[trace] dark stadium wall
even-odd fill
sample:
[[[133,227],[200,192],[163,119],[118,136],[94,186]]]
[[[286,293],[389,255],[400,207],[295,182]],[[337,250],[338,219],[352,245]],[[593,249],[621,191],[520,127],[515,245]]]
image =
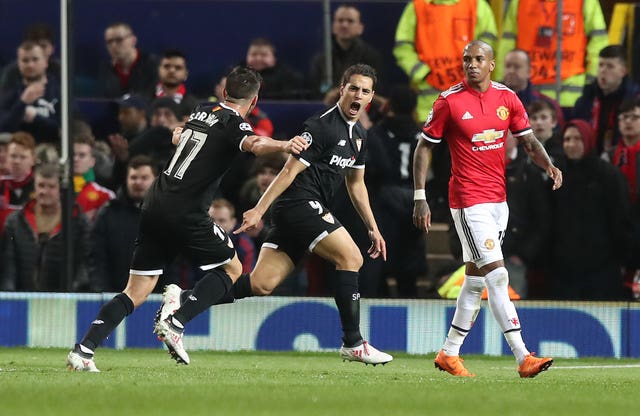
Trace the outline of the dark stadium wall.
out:
[[[75,0],[74,5],[74,51],[76,59],[76,75],[81,81],[82,95],[91,95],[91,80],[97,76],[98,62],[107,59],[103,36],[104,28],[111,22],[122,21],[130,24],[138,36],[140,48],[160,55],[165,48],[178,47],[188,55],[190,71],[189,87],[202,95],[212,91],[214,81],[230,65],[240,63],[244,58],[249,41],[255,37],[268,37],[275,43],[279,60],[292,66],[304,74],[308,73],[312,54],[322,49],[323,28],[322,3],[318,1],[214,1],[89,0]],[[46,0],[0,0],[0,23],[2,38],[0,45],[0,65],[15,59],[16,48],[27,25],[36,22],[49,23],[56,32],[56,41],[59,46],[59,2]],[[404,2],[358,2],[365,25],[364,39],[381,50],[385,66],[381,71],[387,75],[386,83],[407,81],[404,75],[396,66],[392,53],[396,24],[404,6]],[[332,10],[341,3],[332,2]],[[58,46],[55,55],[61,54]]]

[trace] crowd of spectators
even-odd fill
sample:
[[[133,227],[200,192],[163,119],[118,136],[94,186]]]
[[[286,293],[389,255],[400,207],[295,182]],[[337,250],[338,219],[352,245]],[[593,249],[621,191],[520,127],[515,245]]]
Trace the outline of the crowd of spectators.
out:
[[[461,78],[461,62],[448,62],[446,56],[460,57],[458,45],[480,37],[496,49],[496,79],[515,91],[526,106],[535,135],[565,175],[565,186],[552,194],[543,173],[528,162],[514,138],[507,138],[506,182],[511,213],[503,248],[514,290],[527,299],[628,299],[630,279],[640,262],[640,87],[629,75],[626,48],[603,43],[604,20],[598,4],[592,1],[576,18],[589,23],[576,25],[588,37],[585,44],[568,38],[568,47],[576,47],[586,63],[581,66],[567,57],[571,71],[562,74],[564,99],[544,94],[551,73],[539,50],[556,45],[553,31],[532,35],[520,24],[519,11],[531,6],[529,1],[510,2],[504,36],[499,40],[493,14],[485,1],[460,1],[408,2],[398,23],[393,53],[408,79],[406,85],[383,84],[362,122],[369,131],[370,142],[366,175],[373,208],[389,247],[389,262],[365,258],[360,285],[364,296],[418,297],[417,281],[435,279],[445,271],[429,269],[423,253],[430,242],[411,225],[413,148],[434,98]],[[108,61],[102,62],[96,80],[99,98],[112,100],[117,107],[117,122],[104,137],[95,137],[92,126],[76,116],[72,127],[75,204],[73,222],[75,248],[72,291],[120,291],[126,279],[143,194],[173,154],[171,131],[185,122],[197,102],[223,100],[225,75],[211,80],[212,90],[208,96],[196,97],[189,89],[189,58],[178,48],[147,52],[139,42],[133,27],[116,21],[103,29]],[[68,279],[63,274],[59,196],[60,184],[56,165],[60,142],[60,63],[56,56],[52,28],[40,23],[29,26],[16,50],[15,59],[0,68],[0,290],[69,291]],[[331,55],[333,79],[327,83],[325,52],[314,54],[309,74],[278,59],[276,44],[264,36],[250,40],[243,59],[226,64],[252,66],[264,78],[260,97],[275,100],[322,100],[327,107],[335,104],[339,76],[347,66],[360,62],[381,68],[381,52],[366,41],[365,25],[355,4],[341,4],[333,10]],[[234,230],[243,211],[253,206],[284,164],[285,155],[255,158],[244,155],[237,159],[208,212],[227,231]],[[446,197],[450,166],[446,145],[435,149],[427,192],[435,221],[449,222]],[[281,294],[326,295],[332,286],[325,264],[312,256],[305,267],[292,273],[290,284],[279,288]],[[247,273],[251,268],[269,224],[269,214],[253,233],[233,237]],[[356,213],[346,205],[346,190],[337,194],[334,211],[366,253],[368,240]],[[178,258],[162,279],[188,288],[201,276],[186,259]],[[279,129],[257,105],[247,119],[257,134],[271,136]],[[477,17],[467,22],[455,17],[468,8]],[[440,3],[451,9],[434,20],[433,14]],[[396,291],[389,291],[389,279],[396,280]],[[452,29],[447,31],[443,19],[452,19]]]

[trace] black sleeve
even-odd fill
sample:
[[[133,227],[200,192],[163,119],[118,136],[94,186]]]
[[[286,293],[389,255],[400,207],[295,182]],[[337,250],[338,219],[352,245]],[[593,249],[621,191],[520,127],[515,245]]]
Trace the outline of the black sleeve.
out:
[[[309,147],[298,155],[294,155],[298,160],[307,165],[311,165],[320,159],[327,149],[331,137],[326,127],[321,124],[318,120],[308,120],[304,123],[303,131],[300,135],[310,143]]]

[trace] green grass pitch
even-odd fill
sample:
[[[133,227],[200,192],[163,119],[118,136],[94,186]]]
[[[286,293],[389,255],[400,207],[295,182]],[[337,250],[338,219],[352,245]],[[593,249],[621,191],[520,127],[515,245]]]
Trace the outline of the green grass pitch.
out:
[[[139,349],[119,350],[100,349],[95,358],[101,373],[69,373],[65,367],[66,349],[0,348],[0,415],[111,415],[186,415],[444,415],[495,416],[518,415],[592,415],[605,416],[637,414],[640,400],[640,365],[637,360],[593,359],[557,359],[551,368],[534,379],[519,379],[513,358],[507,357],[465,356],[465,365],[478,375],[473,379],[454,378],[433,368],[433,355],[425,356],[397,355],[394,361],[384,366],[365,366],[359,363],[342,362],[337,353],[281,353],[249,352],[229,353],[202,351],[191,352],[191,366],[177,366],[164,351]]]

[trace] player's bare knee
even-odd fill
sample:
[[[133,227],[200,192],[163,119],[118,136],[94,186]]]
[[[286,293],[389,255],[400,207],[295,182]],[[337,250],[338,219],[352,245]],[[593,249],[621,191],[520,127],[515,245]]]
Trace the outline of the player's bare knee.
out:
[[[223,269],[227,274],[232,281],[236,282],[239,277],[242,273],[242,265],[241,263],[236,256],[232,261],[226,264],[223,268]]]
[[[255,282],[254,284],[253,280],[251,283],[252,291],[255,296],[266,296],[271,295],[271,294],[275,288],[275,285],[272,285],[265,282]]]
[[[363,264],[363,258],[359,250],[351,250],[350,252],[342,253],[333,259],[337,270],[342,270],[359,271]]]

